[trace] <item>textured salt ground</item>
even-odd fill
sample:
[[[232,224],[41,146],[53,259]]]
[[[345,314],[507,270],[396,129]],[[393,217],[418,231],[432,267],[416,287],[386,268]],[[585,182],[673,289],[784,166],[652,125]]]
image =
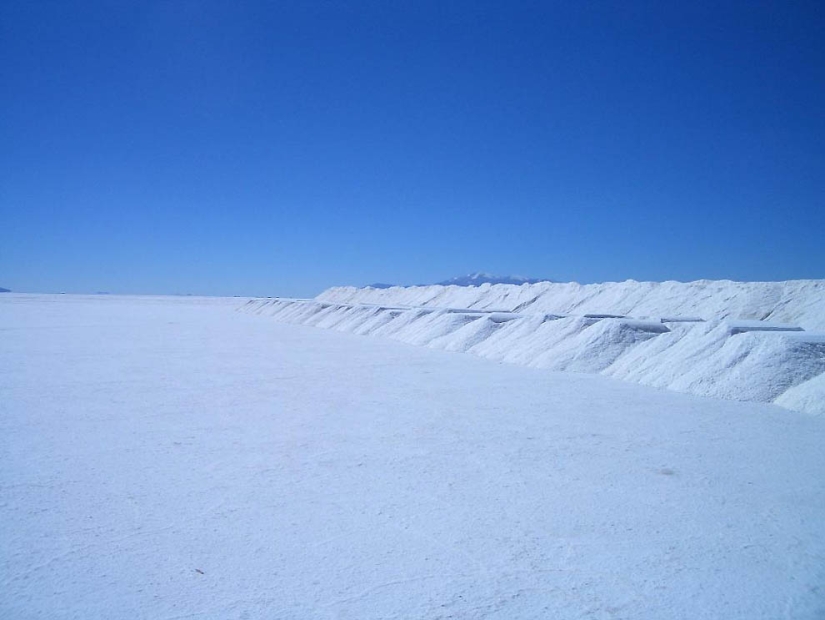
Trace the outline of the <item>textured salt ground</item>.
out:
[[[14,296],[0,299],[0,445],[1,617],[18,618],[748,618],[821,618],[825,612],[825,427],[821,420],[768,405],[726,402],[672,393],[595,376],[496,364],[476,357],[272,321],[265,317],[233,312],[231,300]]]

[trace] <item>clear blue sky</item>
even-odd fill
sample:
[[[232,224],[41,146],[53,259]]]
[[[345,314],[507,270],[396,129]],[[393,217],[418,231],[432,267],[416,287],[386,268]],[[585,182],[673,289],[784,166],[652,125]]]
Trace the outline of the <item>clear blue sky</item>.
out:
[[[5,0],[0,6],[0,175],[0,286],[26,291],[313,295],[329,285],[428,282],[476,270],[581,281],[723,278],[761,280],[825,277],[825,2],[681,2],[290,1],[278,2]]]

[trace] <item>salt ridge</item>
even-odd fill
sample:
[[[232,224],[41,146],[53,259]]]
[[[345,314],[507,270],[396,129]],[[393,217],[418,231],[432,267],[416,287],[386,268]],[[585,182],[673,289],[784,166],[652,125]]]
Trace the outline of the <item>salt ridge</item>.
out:
[[[745,282],[702,280],[691,282],[641,282],[629,281],[589,284],[544,282],[535,284],[517,285],[498,284],[469,287],[432,285],[381,289],[346,287],[333,287],[316,296],[318,301],[354,304],[363,303],[389,305],[451,307],[539,313],[579,314],[598,313],[655,317],[699,317],[706,320],[724,318],[791,323],[811,331],[825,331],[825,280],[798,280],[775,282]]]
[[[248,301],[240,310],[272,316],[280,321],[398,340],[406,343],[457,352],[467,352],[493,360],[558,371],[597,373],[628,381],[697,395],[744,401],[772,402],[789,409],[825,415],[825,335],[800,330],[802,326],[821,326],[825,289],[823,281],[797,281],[781,283],[634,283],[595,285],[499,285],[475,287],[418,287],[390,289],[329,289],[314,300],[269,299]],[[658,300],[663,307],[659,314],[650,311]],[[717,315],[701,322],[696,315],[707,317],[712,309]],[[775,318],[777,322],[756,320],[759,316]],[[559,310],[572,307],[578,311],[564,314]],[[554,302],[550,292],[560,293]],[[535,296],[537,286],[545,291]],[[676,292],[688,297],[678,300]],[[377,297],[383,302],[368,303]]]

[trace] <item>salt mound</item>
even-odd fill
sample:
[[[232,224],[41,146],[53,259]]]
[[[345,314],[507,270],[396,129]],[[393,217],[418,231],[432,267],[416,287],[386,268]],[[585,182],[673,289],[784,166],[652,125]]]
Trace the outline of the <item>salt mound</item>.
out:
[[[650,325],[644,322],[637,322],[609,319],[603,319],[582,330],[573,337],[567,338],[545,353],[534,360],[530,365],[547,369],[595,373],[606,369],[627,351],[638,344],[654,337],[661,332],[658,328],[650,330]]]
[[[725,340],[722,346],[706,359],[704,364],[687,373],[669,385],[670,389],[719,398],[771,402],[787,390],[825,371],[825,344],[808,342],[769,333],[750,332],[733,336]]]
[[[454,332],[469,323],[479,319],[479,315],[474,315],[444,311],[440,311],[427,314],[417,320],[406,325],[392,334],[392,338],[411,344],[424,345],[438,338]]]
[[[396,305],[352,304],[325,301],[280,299],[250,301],[239,310],[272,316],[278,320],[363,335],[392,338],[403,342],[451,351],[467,352],[492,360],[554,370],[596,373],[656,387],[716,398],[770,402],[801,411],[825,414],[825,334],[807,333],[794,325],[748,320],[718,319],[701,322],[692,317],[681,319],[634,319],[599,310],[576,316],[560,316],[556,314],[500,312],[501,297],[495,297],[496,311],[466,309],[462,307],[437,308],[431,306],[407,308]]]
[[[494,360],[525,364],[547,346],[544,337],[544,333],[557,327],[552,319],[548,320],[544,315],[528,315],[518,321],[514,321],[504,325],[487,339],[473,346],[469,351],[478,356]]]
[[[483,317],[478,320],[470,322],[461,327],[454,332],[436,338],[431,341],[428,346],[432,348],[443,349],[449,351],[465,352],[480,343],[488,339],[499,329],[503,326],[503,323],[496,321],[490,317]]]
[[[435,285],[381,289],[346,287],[333,287],[320,294],[315,300],[327,302],[393,304],[404,306],[460,307],[478,310],[493,309],[534,313],[551,313],[583,315],[597,313],[640,317],[645,316],[690,317],[704,320],[729,318],[791,323],[808,330],[825,331],[825,280],[798,280],[779,282],[742,282],[702,280],[691,282],[640,282],[629,281],[589,284],[547,282],[519,285],[501,284],[464,287]]]
[[[822,373],[817,376],[788,390],[777,398],[774,402],[776,404],[789,409],[821,415],[825,415],[825,373]]]

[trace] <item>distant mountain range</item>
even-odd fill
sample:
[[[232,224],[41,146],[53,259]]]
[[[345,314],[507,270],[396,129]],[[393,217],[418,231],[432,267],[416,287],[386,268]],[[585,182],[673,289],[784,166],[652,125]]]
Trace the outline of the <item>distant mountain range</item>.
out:
[[[534,284],[540,282],[552,282],[552,280],[547,279],[527,278],[519,276],[499,276],[481,272],[460,276],[435,283],[438,285],[451,286],[479,286],[483,284],[512,284],[516,285],[527,284]],[[397,285],[382,283],[375,283],[367,286],[376,289],[386,289]],[[427,286],[423,284],[421,286]]]
[[[455,277],[444,281],[438,282],[439,285],[472,286],[478,286],[482,284],[512,284],[516,285],[527,284],[534,284],[540,282],[551,281],[547,279],[527,278],[519,276],[499,276],[481,272]]]
[[[11,292],[11,290],[9,289],[4,288],[0,287],[0,293],[4,293]]]

